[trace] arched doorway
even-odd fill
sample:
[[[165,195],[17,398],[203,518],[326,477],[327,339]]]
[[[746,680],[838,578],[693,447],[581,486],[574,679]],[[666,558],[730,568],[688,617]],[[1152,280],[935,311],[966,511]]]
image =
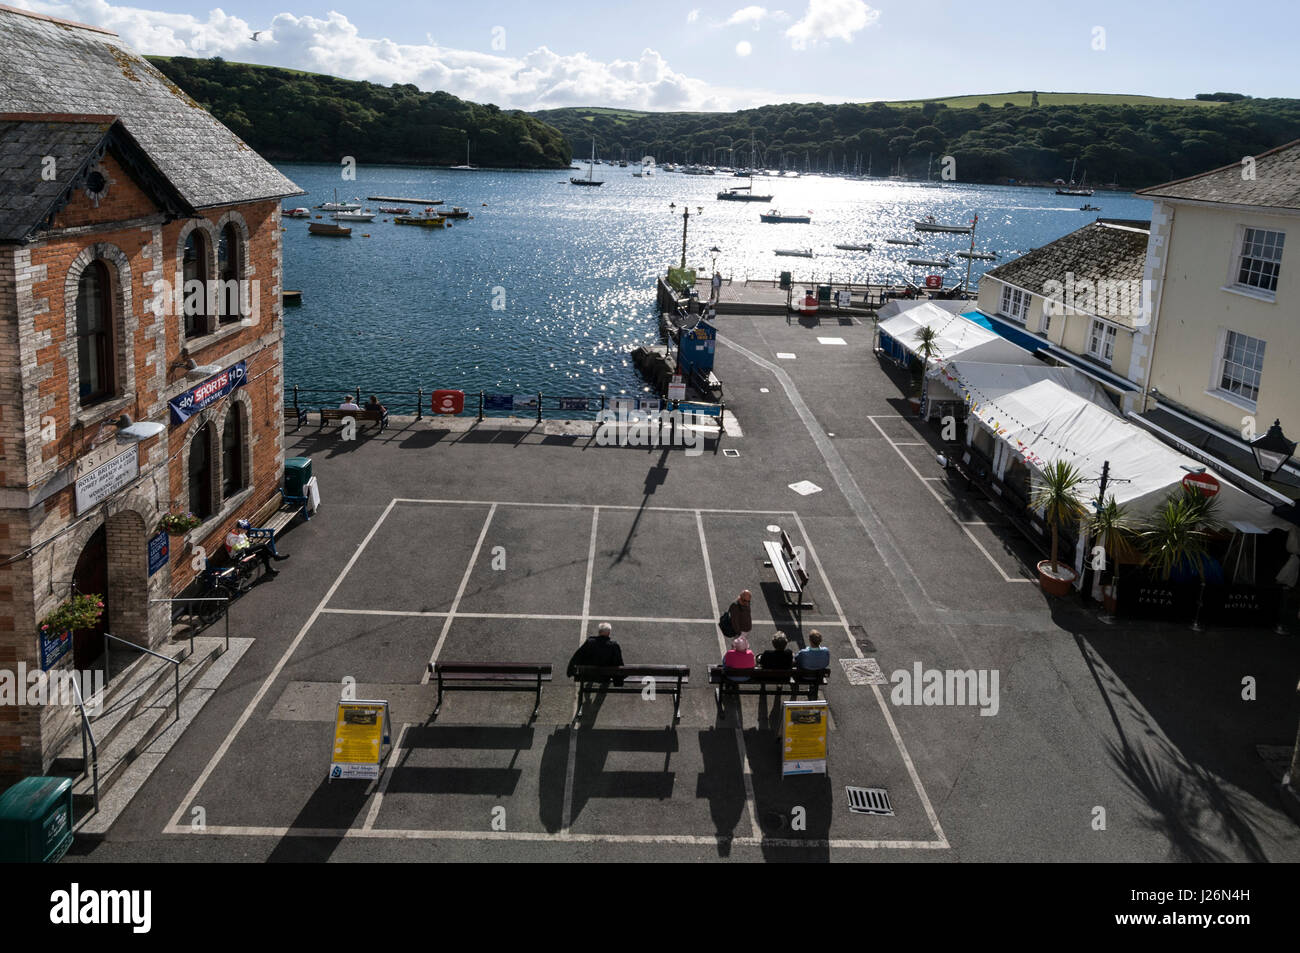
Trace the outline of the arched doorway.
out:
[[[106,526],[100,526],[87,542],[78,558],[69,595],[77,593],[101,595],[105,608],[97,625],[90,628],[73,630],[73,650],[74,666],[78,669],[88,669],[93,667],[103,654],[103,633],[109,630],[112,607],[109,596],[108,573],[108,543]]]

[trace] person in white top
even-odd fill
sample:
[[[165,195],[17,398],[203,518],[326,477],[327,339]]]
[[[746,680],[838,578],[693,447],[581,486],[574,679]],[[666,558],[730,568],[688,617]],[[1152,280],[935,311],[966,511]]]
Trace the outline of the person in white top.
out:
[[[351,395],[344,395],[343,401],[339,407],[340,410],[353,411],[358,411],[362,408],[356,403]]]

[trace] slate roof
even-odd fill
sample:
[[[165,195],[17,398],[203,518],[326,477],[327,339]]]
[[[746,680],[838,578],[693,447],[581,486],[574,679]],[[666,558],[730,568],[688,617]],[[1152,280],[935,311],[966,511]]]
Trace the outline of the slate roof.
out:
[[[111,33],[0,6],[0,113],[112,114],[118,117],[184,199],[196,209],[302,194],[301,190],[152,66]]]
[[[20,242],[32,239],[66,203],[74,189],[86,187],[86,176],[110,147],[127,169],[165,211],[173,216],[192,215],[193,211],[115,116],[0,113],[0,242]]]
[[[985,272],[985,277],[1003,281],[1042,296],[1048,281],[1067,283],[1067,273],[1073,275],[1073,281],[1137,282],[1143,278],[1150,225],[1147,221],[1100,219],[1013,260]]]
[[[1156,198],[1162,197],[1216,203],[1290,209],[1300,209],[1300,140],[1296,140],[1255,156],[1254,178],[1243,179],[1243,165],[1239,162],[1193,176],[1140,190],[1135,194]]]

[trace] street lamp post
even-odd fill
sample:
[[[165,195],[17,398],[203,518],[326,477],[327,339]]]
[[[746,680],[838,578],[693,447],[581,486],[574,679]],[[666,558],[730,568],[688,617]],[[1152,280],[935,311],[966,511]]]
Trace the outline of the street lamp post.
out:
[[[690,215],[689,206],[683,206],[683,222],[682,245],[680,266],[683,271],[686,267],[686,254],[688,227]],[[703,207],[697,207],[697,215],[703,214]],[[670,203],[670,210],[676,210],[676,203]]]

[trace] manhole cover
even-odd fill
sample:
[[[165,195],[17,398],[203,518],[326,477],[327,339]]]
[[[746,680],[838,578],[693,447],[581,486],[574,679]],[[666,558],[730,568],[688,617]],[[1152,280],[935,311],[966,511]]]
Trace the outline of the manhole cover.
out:
[[[850,813],[868,814],[884,816],[894,816],[894,810],[887,790],[880,788],[870,788],[850,786],[846,786],[849,804]]]
[[[841,659],[840,663],[850,684],[855,686],[872,685],[887,685],[889,681],[874,658],[860,659],[855,658],[851,659]]]
[[[788,485],[790,489],[801,495],[810,495],[817,492],[820,492],[822,488],[809,480],[802,480]]]
[[[865,628],[861,625],[849,625],[849,632],[851,637],[863,651],[875,653],[877,649],[871,639],[867,636]]]

